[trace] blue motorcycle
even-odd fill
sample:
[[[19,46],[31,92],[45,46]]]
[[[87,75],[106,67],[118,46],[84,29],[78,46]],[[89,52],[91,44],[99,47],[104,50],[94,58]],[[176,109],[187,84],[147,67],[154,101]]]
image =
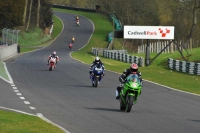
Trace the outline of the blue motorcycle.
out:
[[[100,64],[98,64],[94,66],[92,70],[92,73],[90,78],[92,81],[92,85],[93,87],[97,87],[101,80],[102,80],[104,72],[104,69],[102,65]]]

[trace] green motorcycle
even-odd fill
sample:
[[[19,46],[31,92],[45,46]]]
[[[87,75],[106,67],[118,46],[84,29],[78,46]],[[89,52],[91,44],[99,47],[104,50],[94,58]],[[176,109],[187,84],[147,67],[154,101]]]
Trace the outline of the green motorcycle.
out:
[[[125,81],[120,81],[125,84],[124,85],[120,93],[120,110],[124,111],[125,110],[126,112],[130,112],[132,108],[132,105],[136,103],[138,97],[141,93],[142,85],[140,84],[140,80],[139,80],[137,75],[135,74],[130,74],[126,79]]]

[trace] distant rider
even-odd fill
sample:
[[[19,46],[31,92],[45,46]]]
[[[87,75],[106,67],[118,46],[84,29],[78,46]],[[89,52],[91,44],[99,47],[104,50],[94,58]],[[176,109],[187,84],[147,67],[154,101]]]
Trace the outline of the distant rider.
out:
[[[49,64],[49,60],[52,58],[56,58],[56,65],[58,60],[59,62],[59,58],[55,50],[53,53],[48,56],[48,66]]]
[[[138,65],[136,63],[132,63],[130,67],[130,68],[124,70],[123,74],[119,77],[119,81],[121,78],[123,81],[131,74],[137,74],[140,81],[141,86],[143,82],[142,81],[142,77],[141,72],[138,71]],[[123,86],[123,83],[119,83],[121,84],[117,87],[116,92],[116,99],[118,100],[120,97],[120,93]]]
[[[76,22],[78,25],[80,24],[79,19],[77,19]]]
[[[79,18],[76,14],[75,16],[76,20],[79,20]]]
[[[101,64],[104,71],[105,69],[104,64],[103,64],[98,56],[97,56],[93,62],[90,67],[90,71],[89,72],[91,76],[93,69],[93,67],[97,64]],[[104,72],[102,76],[106,75],[104,74]]]
[[[72,49],[73,43],[71,42],[69,42],[69,49],[71,47]]]
[[[73,36],[71,39],[72,43],[73,42],[75,41],[75,37]]]

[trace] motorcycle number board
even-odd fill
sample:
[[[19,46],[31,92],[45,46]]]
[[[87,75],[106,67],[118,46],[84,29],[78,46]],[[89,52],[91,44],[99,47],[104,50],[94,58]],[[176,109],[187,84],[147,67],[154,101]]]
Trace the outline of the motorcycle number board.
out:
[[[124,39],[165,39],[169,40],[174,39],[174,26],[129,26],[125,25],[124,28]]]

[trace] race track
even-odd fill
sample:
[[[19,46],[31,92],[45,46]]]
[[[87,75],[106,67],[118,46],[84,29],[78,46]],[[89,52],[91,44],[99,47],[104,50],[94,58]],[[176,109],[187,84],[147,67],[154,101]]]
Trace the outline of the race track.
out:
[[[137,104],[133,106],[131,113],[121,112],[119,109],[119,102],[115,98],[115,91],[116,87],[119,83],[118,79],[119,74],[108,71],[107,70],[104,78],[97,88],[92,87],[89,77],[89,66],[71,58],[70,54],[71,50],[68,49],[68,43],[74,34],[76,41],[72,50],[77,50],[85,45],[93,32],[93,26],[90,20],[80,16],[80,28],[75,25],[74,15],[58,12],[54,13],[63,21],[64,27],[63,31],[59,37],[49,46],[44,49],[14,57],[7,60],[5,62],[14,82],[14,83],[25,99],[30,102],[30,105],[24,105],[23,101],[17,100],[16,101],[17,106],[10,102],[8,102],[11,98],[5,96],[0,103],[4,106],[35,114],[40,113],[47,118],[72,133],[137,133],[200,133],[200,97],[172,90],[168,88],[144,81],[144,87],[141,95],[138,100]],[[53,50],[56,50],[60,58],[56,69],[50,72],[47,67],[47,57]],[[9,96],[13,95],[14,92],[10,91],[3,91]],[[11,89],[7,83],[1,83],[4,84],[4,88]],[[31,110],[28,106],[35,107],[35,110]],[[5,81],[0,79],[0,83]],[[17,94],[11,97],[17,97]],[[7,100],[7,103],[3,102]]]

